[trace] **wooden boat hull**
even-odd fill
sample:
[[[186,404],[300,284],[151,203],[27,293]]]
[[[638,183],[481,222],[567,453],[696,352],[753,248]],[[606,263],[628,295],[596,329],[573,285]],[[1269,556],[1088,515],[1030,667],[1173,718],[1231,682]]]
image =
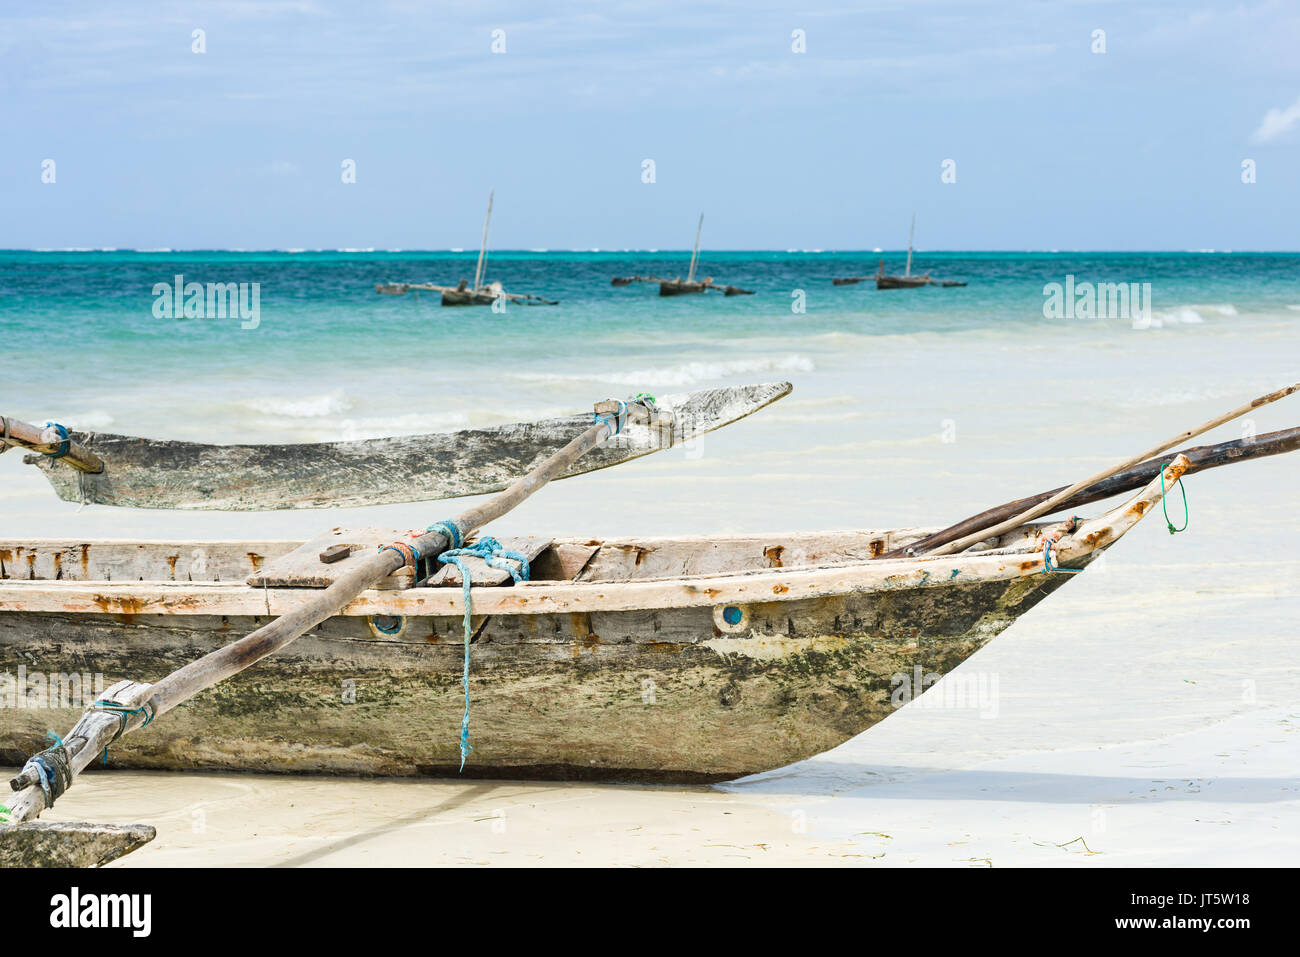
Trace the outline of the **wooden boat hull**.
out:
[[[671,281],[662,281],[659,285],[659,296],[673,296],[703,293],[707,290],[708,284],[701,282]]]
[[[481,623],[471,654],[471,739],[474,750],[463,774],[481,777],[717,781],[778,767],[830,749],[869,728],[898,708],[898,676],[944,676],[1068,579],[1065,574],[746,604],[744,634],[723,634],[712,606],[585,613],[493,616]],[[110,749],[109,764],[116,767],[394,775],[455,775],[460,762],[462,624],[459,616],[406,616],[396,637],[374,631],[369,616],[341,615],[329,620],[275,656],[207,692]],[[266,616],[95,613],[53,614],[0,613],[0,667],[12,673],[24,661],[50,674],[102,673],[106,687],[127,676],[148,682],[256,628]],[[48,728],[71,726],[81,709],[10,710],[0,733],[0,762],[15,765],[45,745]]]
[[[921,277],[880,276],[875,278],[877,290],[907,289],[924,287],[930,283],[929,278]]]
[[[446,289],[441,292],[441,305],[446,306],[466,306],[470,305],[491,306],[499,296],[488,292],[467,290]]]
[[[1131,500],[1095,519],[1025,525],[953,555],[876,559],[925,538],[931,530],[614,541],[571,540],[538,544],[531,581],[509,587],[475,585],[471,680],[473,754],[464,772],[476,776],[714,781],[775,768],[834,747],[882,720],[901,704],[899,688],[923,692],[1089,563],[1152,510],[1191,463],[1181,454]],[[285,648],[113,745],[109,763],[119,766],[401,775],[452,774],[459,768],[463,598],[425,559],[418,587],[402,588],[415,572],[403,569]],[[71,689],[74,676],[99,674],[105,688],[125,679],[148,683],[312,600],[326,582],[275,577],[319,543],[230,543],[60,542],[0,543],[0,681],[38,670]],[[0,690],[9,709],[0,731],[0,760],[15,764],[43,746],[48,728],[69,726],[97,692],[78,677],[81,700],[52,699],[44,678],[34,694],[28,684]],[[330,539],[351,542],[360,530],[335,530]]]
[[[900,681],[928,688],[1073,575],[1046,569],[1043,549],[1052,541],[1058,566],[1081,569],[1140,520],[1191,463],[1182,454],[1129,502],[1093,520],[1026,525],[957,555],[872,560],[923,538],[930,530],[696,539],[552,542],[536,551],[533,580],[513,587],[475,586],[471,681],[473,747],[466,773],[481,776],[712,781],[775,768],[831,748],[874,725],[899,705]],[[459,765],[463,597],[459,587],[437,587],[438,576],[417,587],[372,588],[278,654],[196,697],[111,749],[116,766],[407,775],[455,773]],[[13,679],[23,669],[61,676],[100,674],[105,687],[123,679],[150,682],[312,599],[312,587],[251,587],[300,543],[0,543],[0,673]],[[40,747],[50,726],[68,726],[88,701],[43,700],[45,708],[25,706],[31,691],[9,688],[9,716],[0,729],[0,759],[16,764]]]

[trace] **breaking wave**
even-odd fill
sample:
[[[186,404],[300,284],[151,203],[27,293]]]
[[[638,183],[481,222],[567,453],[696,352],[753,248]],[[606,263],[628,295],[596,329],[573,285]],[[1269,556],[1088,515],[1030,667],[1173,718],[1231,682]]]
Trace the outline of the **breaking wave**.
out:
[[[351,408],[351,403],[342,393],[332,392],[324,395],[301,397],[259,397],[239,403],[254,411],[267,415],[295,418],[312,418],[339,414]]]
[[[1237,308],[1229,302],[1225,304],[1194,304],[1175,306],[1168,309],[1153,309],[1151,315],[1151,325],[1158,328],[1168,325],[1192,325],[1206,323],[1207,317],[1216,318],[1231,318],[1239,315]]]
[[[788,355],[781,357],[736,360],[723,362],[689,362],[668,366],[623,371],[563,373],[512,373],[511,377],[525,381],[552,384],[571,382],[594,382],[617,385],[691,386],[717,379],[764,373],[812,372],[816,367],[811,359],[798,355]]]

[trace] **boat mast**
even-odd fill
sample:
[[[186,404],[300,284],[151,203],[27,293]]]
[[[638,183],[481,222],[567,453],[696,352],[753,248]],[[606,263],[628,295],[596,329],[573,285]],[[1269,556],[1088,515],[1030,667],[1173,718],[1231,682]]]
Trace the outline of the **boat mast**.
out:
[[[695,272],[698,258],[699,244],[704,215],[702,212],[700,216],[695,239],[694,248],[690,263],[687,282],[692,282]]]
[[[494,189],[490,190],[489,201],[485,218],[481,247],[476,269],[474,285],[474,291],[478,291],[481,285],[483,276],[488,230],[492,209],[494,193]]]
[[[917,213],[911,214],[911,227],[907,232],[907,267],[904,271],[904,276],[911,276],[911,238],[917,231]]]

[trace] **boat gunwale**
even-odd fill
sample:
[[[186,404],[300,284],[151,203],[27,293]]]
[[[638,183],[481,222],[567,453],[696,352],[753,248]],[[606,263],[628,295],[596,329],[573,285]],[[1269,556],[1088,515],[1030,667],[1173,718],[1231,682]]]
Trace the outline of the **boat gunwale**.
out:
[[[1081,560],[1115,542],[1142,519],[1163,496],[1163,485],[1175,482],[1191,462],[1182,454],[1131,499],[1092,519],[1027,524],[1006,534],[1033,532],[1023,550],[976,552],[850,562],[821,567],[797,566],[760,569],[755,573],[721,572],[666,579],[633,579],[588,582],[567,580],[504,588],[492,586],[472,588],[473,612],[484,615],[528,615],[680,608],[824,598],[845,594],[974,583],[1019,578],[1047,573],[1041,549],[1046,540],[1054,539],[1058,565]],[[0,611],[59,613],[261,615],[279,616],[320,594],[316,588],[259,588],[240,582],[113,582],[7,579],[0,582]],[[448,616],[464,614],[461,589],[416,587],[407,589],[367,590],[339,611],[338,615]],[[938,564],[952,568],[949,575],[931,574]],[[698,535],[689,540],[715,543],[723,540]]]

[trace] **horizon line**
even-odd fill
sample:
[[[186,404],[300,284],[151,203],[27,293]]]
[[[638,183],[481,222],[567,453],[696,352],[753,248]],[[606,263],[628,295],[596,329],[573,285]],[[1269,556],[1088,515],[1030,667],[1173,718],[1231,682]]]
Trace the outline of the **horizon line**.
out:
[[[354,247],[347,248],[265,247],[261,248],[215,247],[142,248],[128,247],[0,247],[0,255],[8,253],[130,253],[158,255],[209,252],[224,253],[275,253],[298,254],[304,253],[373,254],[447,254],[477,256],[479,251],[465,247],[429,248],[404,248]],[[1216,255],[1300,255],[1300,249],[1154,249],[1068,248],[1014,249],[914,248],[912,253],[1050,254],[1054,255],[1084,253]],[[550,248],[503,248],[489,251],[491,255],[514,254],[532,255],[590,253],[691,254],[690,248],[609,248],[585,247],[564,249]],[[709,253],[773,253],[795,255],[907,253],[906,247],[861,249],[843,248],[719,248],[701,251],[701,255]]]

